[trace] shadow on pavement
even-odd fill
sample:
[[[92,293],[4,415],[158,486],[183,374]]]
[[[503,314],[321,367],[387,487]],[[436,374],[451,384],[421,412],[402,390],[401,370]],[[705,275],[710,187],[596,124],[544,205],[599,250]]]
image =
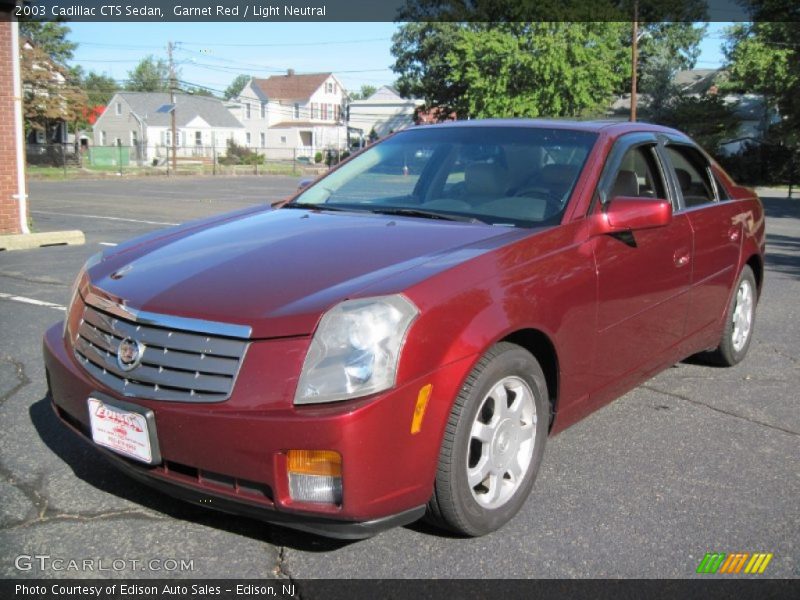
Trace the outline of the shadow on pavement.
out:
[[[179,520],[188,521],[271,544],[309,552],[325,552],[339,549],[353,542],[322,537],[251,519],[203,509],[176,499],[132,480],[116,469],[87,443],[61,423],[54,413],[48,395],[31,405],[29,412],[31,420],[39,436],[51,451],[60,457],[72,470],[77,477],[99,490],[138,504],[145,508]]]
[[[783,273],[800,279],[800,237],[796,237],[774,234],[770,234],[767,228],[767,249],[765,259],[767,270]],[[800,223],[797,228],[800,230]]]
[[[793,218],[800,219],[800,199],[789,199],[785,197],[762,196],[761,200],[764,206],[767,217],[776,218]]]
[[[797,220],[797,236],[770,233],[770,226],[767,222],[767,244],[765,261],[767,270],[788,275],[792,277],[800,279],[800,199],[790,199],[783,197],[766,196],[761,198],[767,218],[773,218],[793,219]]]

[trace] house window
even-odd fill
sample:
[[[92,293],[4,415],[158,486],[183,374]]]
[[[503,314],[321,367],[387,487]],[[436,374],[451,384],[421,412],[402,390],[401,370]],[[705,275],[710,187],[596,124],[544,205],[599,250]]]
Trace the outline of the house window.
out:
[[[119,116],[120,115],[122,115],[122,106],[121,102],[117,102],[115,106],[115,114]]]
[[[295,120],[300,118],[300,106],[298,103],[294,103],[294,110],[293,114]]]
[[[266,136],[264,132],[263,132],[261,133],[260,134],[260,144],[262,148],[266,147]]]
[[[172,132],[168,129],[165,133],[165,145],[171,148],[172,144]],[[179,130],[176,135],[176,141],[175,145],[177,147],[181,146],[181,138],[182,136]]]
[[[36,130],[35,136],[37,145],[38,144],[45,144],[46,139],[45,136],[45,132],[41,130]],[[104,131],[103,134],[105,133]]]
[[[322,119],[327,121],[328,117],[328,105],[326,104],[322,104]]]
[[[130,140],[131,146],[137,146],[138,144],[138,135],[136,131],[132,130],[130,133]]]
[[[328,82],[326,88],[327,93],[334,93],[334,84],[330,82]]]
[[[341,112],[341,108],[339,105],[335,105],[334,110],[334,119],[338,122],[340,118]]]
[[[287,138],[286,136],[282,136],[281,135],[280,140],[282,144],[286,144],[287,142]]]
[[[251,105],[248,101],[244,104],[245,110],[245,119],[250,119],[251,117]]]
[[[334,119],[334,113],[333,106],[332,104],[328,104],[327,107],[327,112],[330,119]]]
[[[266,119],[266,103],[262,102],[260,106],[260,111],[261,119]]]
[[[195,145],[200,147],[203,143],[202,135],[202,131],[196,131],[195,134]]]
[[[249,147],[251,144],[251,134],[252,133],[248,132],[246,134],[246,145]]]
[[[101,131],[100,134],[100,145],[103,146],[107,145],[107,132],[105,131]]]

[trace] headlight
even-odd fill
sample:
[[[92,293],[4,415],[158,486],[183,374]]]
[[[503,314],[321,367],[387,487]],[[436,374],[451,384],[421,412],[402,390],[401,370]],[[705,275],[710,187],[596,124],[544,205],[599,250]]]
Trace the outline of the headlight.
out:
[[[91,256],[90,256],[81,268],[72,284],[69,296],[69,304],[68,302],[63,328],[63,336],[66,336],[69,318],[71,311],[79,290],[81,282],[89,269],[99,263],[102,259],[103,255],[103,251],[101,251]]]
[[[344,301],[327,312],[321,320],[313,339],[303,366],[295,398],[295,404],[306,404],[339,401],[369,395],[392,387],[395,381],[400,352],[408,329],[419,311],[409,300],[400,295],[388,296]]]

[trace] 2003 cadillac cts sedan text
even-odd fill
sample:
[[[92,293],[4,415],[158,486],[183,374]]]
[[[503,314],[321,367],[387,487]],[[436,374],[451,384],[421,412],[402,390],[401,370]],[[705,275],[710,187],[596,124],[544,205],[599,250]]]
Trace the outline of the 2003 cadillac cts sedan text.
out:
[[[408,129],[366,149],[276,209],[260,206],[156,232],[90,258],[77,279],[66,322],[47,331],[44,350],[50,393],[59,418],[131,476],[184,499],[326,535],[354,539],[427,516],[445,528],[475,537],[497,529],[513,517],[531,491],[547,438],[677,361],[701,351],[725,366],[740,362],[748,351],[762,278],[765,236],[762,206],[752,191],[738,186],[681,132],[650,125],[536,121],[473,121]]]

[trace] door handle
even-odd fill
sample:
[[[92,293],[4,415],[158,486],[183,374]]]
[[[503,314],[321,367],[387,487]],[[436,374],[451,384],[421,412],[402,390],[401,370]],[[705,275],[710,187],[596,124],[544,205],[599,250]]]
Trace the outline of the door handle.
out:
[[[688,265],[690,261],[690,252],[687,250],[679,250],[674,253],[674,262],[675,266],[679,268]]]

